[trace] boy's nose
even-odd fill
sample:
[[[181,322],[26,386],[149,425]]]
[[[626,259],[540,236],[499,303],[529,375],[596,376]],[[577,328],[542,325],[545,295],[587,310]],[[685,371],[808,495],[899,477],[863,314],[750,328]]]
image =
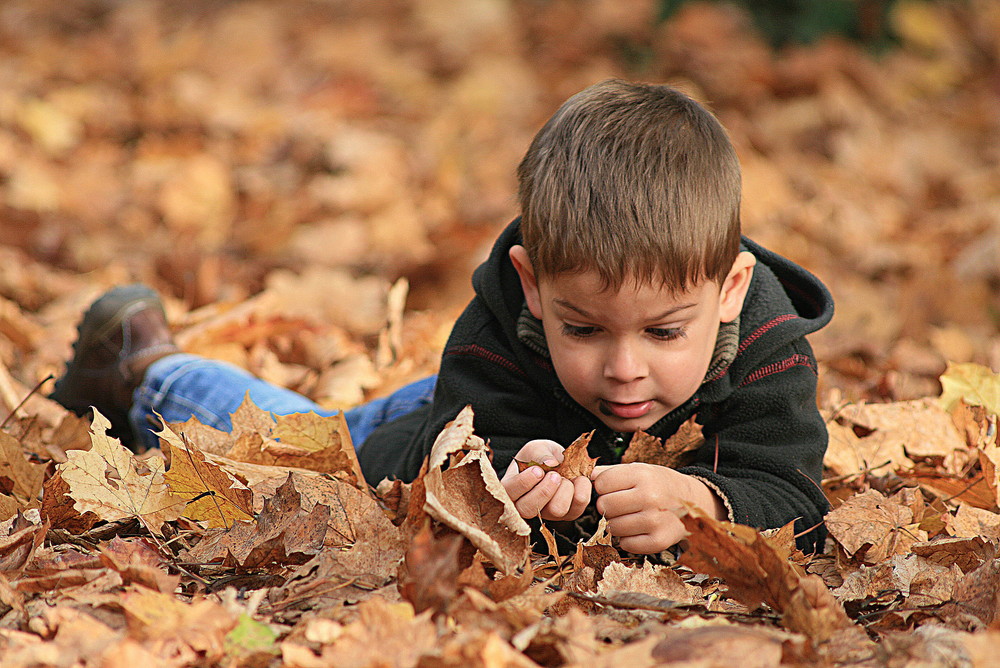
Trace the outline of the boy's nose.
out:
[[[605,377],[614,380],[625,383],[640,379],[647,375],[647,369],[644,361],[634,346],[627,344],[614,345],[605,360],[604,371]]]

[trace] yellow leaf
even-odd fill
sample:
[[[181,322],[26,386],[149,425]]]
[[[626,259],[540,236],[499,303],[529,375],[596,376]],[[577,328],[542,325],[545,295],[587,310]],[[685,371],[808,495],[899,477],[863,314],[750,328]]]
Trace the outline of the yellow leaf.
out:
[[[930,3],[917,0],[901,0],[894,8],[891,15],[893,26],[898,33],[908,42],[924,49],[931,50],[940,49],[952,42],[954,38],[948,21],[942,10]]]
[[[300,462],[291,459],[288,464],[328,473],[343,472],[347,473],[351,483],[362,489],[367,489],[345,419],[342,412],[328,418],[314,413],[300,413],[288,415],[280,415],[275,417],[277,424],[270,436],[288,446],[299,448],[310,455],[307,459]]]
[[[238,520],[253,520],[253,495],[245,480],[241,480],[216,463],[207,460],[205,454],[192,444],[186,443],[167,427],[157,434],[171,456],[171,466],[164,476],[172,494],[186,502],[183,514],[190,519],[206,522],[209,528],[227,528]]]
[[[973,363],[949,363],[945,372],[940,378],[943,390],[940,399],[942,406],[950,412],[959,399],[969,405],[981,406],[994,415],[1000,415],[1000,375],[987,367]]]
[[[67,452],[68,461],[56,467],[69,487],[69,495],[74,501],[74,506],[81,514],[90,511],[103,520],[113,521],[136,516],[151,532],[159,534],[164,523],[179,518],[184,507],[171,494],[164,480],[163,461],[156,458],[140,461],[116,439],[106,435],[111,423],[95,409],[91,430],[92,449],[88,451],[74,450]]]

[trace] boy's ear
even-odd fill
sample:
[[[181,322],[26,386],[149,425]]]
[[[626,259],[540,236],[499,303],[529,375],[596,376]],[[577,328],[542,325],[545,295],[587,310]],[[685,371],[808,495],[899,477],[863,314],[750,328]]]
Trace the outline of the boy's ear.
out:
[[[537,280],[526,250],[522,245],[513,245],[509,252],[510,259],[519,277],[527,305],[533,316],[540,319],[542,314],[541,303]]]
[[[742,251],[738,255],[722,286],[720,296],[720,322],[731,322],[740,314],[753,276],[753,269],[756,263],[756,259],[750,252]]]

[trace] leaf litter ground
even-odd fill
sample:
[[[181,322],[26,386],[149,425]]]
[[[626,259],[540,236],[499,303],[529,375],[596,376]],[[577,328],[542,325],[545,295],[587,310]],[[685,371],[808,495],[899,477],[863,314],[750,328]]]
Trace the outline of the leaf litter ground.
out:
[[[994,3],[897,2],[888,18],[902,46],[878,57],[836,39],[775,52],[751,33],[739,11],[694,2],[658,25],[653,2],[346,3],[87,3],[7,1],[0,10],[5,110],[0,116],[0,410],[0,647],[5,665],[483,666],[708,664],[987,665],[998,639],[1000,453],[996,427],[1000,343],[997,320],[1000,95],[994,82],[1000,56],[1000,12]],[[450,324],[468,296],[468,276],[512,210],[513,168],[538,125],[568,94],[607,75],[673,81],[712,106],[729,129],[744,165],[744,221],[748,234],[821,275],[838,298],[837,318],[813,340],[821,363],[821,401],[831,435],[823,488],[832,502],[827,549],[815,556],[796,553],[790,527],[763,533],[689,515],[687,548],[678,562],[646,563],[619,551],[603,532],[563,552],[549,532],[530,550],[525,528],[499,492],[484,445],[460,416],[417,482],[365,487],[341,420],[305,415],[275,420],[246,401],[228,434],[192,422],[162,430],[164,460],[133,455],[105,434],[102,420],[79,420],[44,398],[46,376],[61,371],[79,314],[96,295],[117,282],[143,280],[160,290],[183,349],[230,361],[332,408],[348,407],[433,371]],[[637,435],[626,456],[675,466],[703,437],[694,427],[666,444]],[[583,449],[574,466],[592,466]]]

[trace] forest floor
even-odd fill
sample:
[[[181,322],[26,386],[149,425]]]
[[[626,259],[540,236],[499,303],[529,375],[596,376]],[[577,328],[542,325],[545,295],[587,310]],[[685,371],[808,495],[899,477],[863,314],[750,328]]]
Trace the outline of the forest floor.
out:
[[[974,665],[994,654],[1000,586],[997,429],[1000,343],[1000,4],[898,1],[888,19],[900,44],[879,53],[837,38],[774,49],[753,32],[748,16],[721,4],[689,3],[660,23],[652,0],[474,0],[226,2],[8,0],[0,5],[0,514],[0,646],[5,666],[162,665],[424,666],[730,664]],[[787,528],[767,537],[691,515],[687,556],[671,567],[638,563],[599,535],[572,554],[527,547],[492,488],[480,445],[460,420],[452,429],[463,460],[445,452],[418,485],[366,488],[337,419],[275,423],[247,404],[229,436],[193,424],[164,435],[173,464],[138,458],[45,397],[68,357],[81,311],[109,286],[139,280],[159,290],[182,348],[232,362],[331,408],[348,408],[434,371],[451,323],[471,295],[469,276],[516,210],[514,170],[535,131],[568,95],[609,76],[671,82],[712,108],[730,132],[743,165],[745,233],[817,274],[836,297],[836,318],[811,339],[820,362],[820,400],[831,434],[823,487],[832,503],[827,550],[814,556],[795,553]],[[460,517],[468,498],[487,499],[491,522]],[[476,470],[465,488],[453,476]]]

